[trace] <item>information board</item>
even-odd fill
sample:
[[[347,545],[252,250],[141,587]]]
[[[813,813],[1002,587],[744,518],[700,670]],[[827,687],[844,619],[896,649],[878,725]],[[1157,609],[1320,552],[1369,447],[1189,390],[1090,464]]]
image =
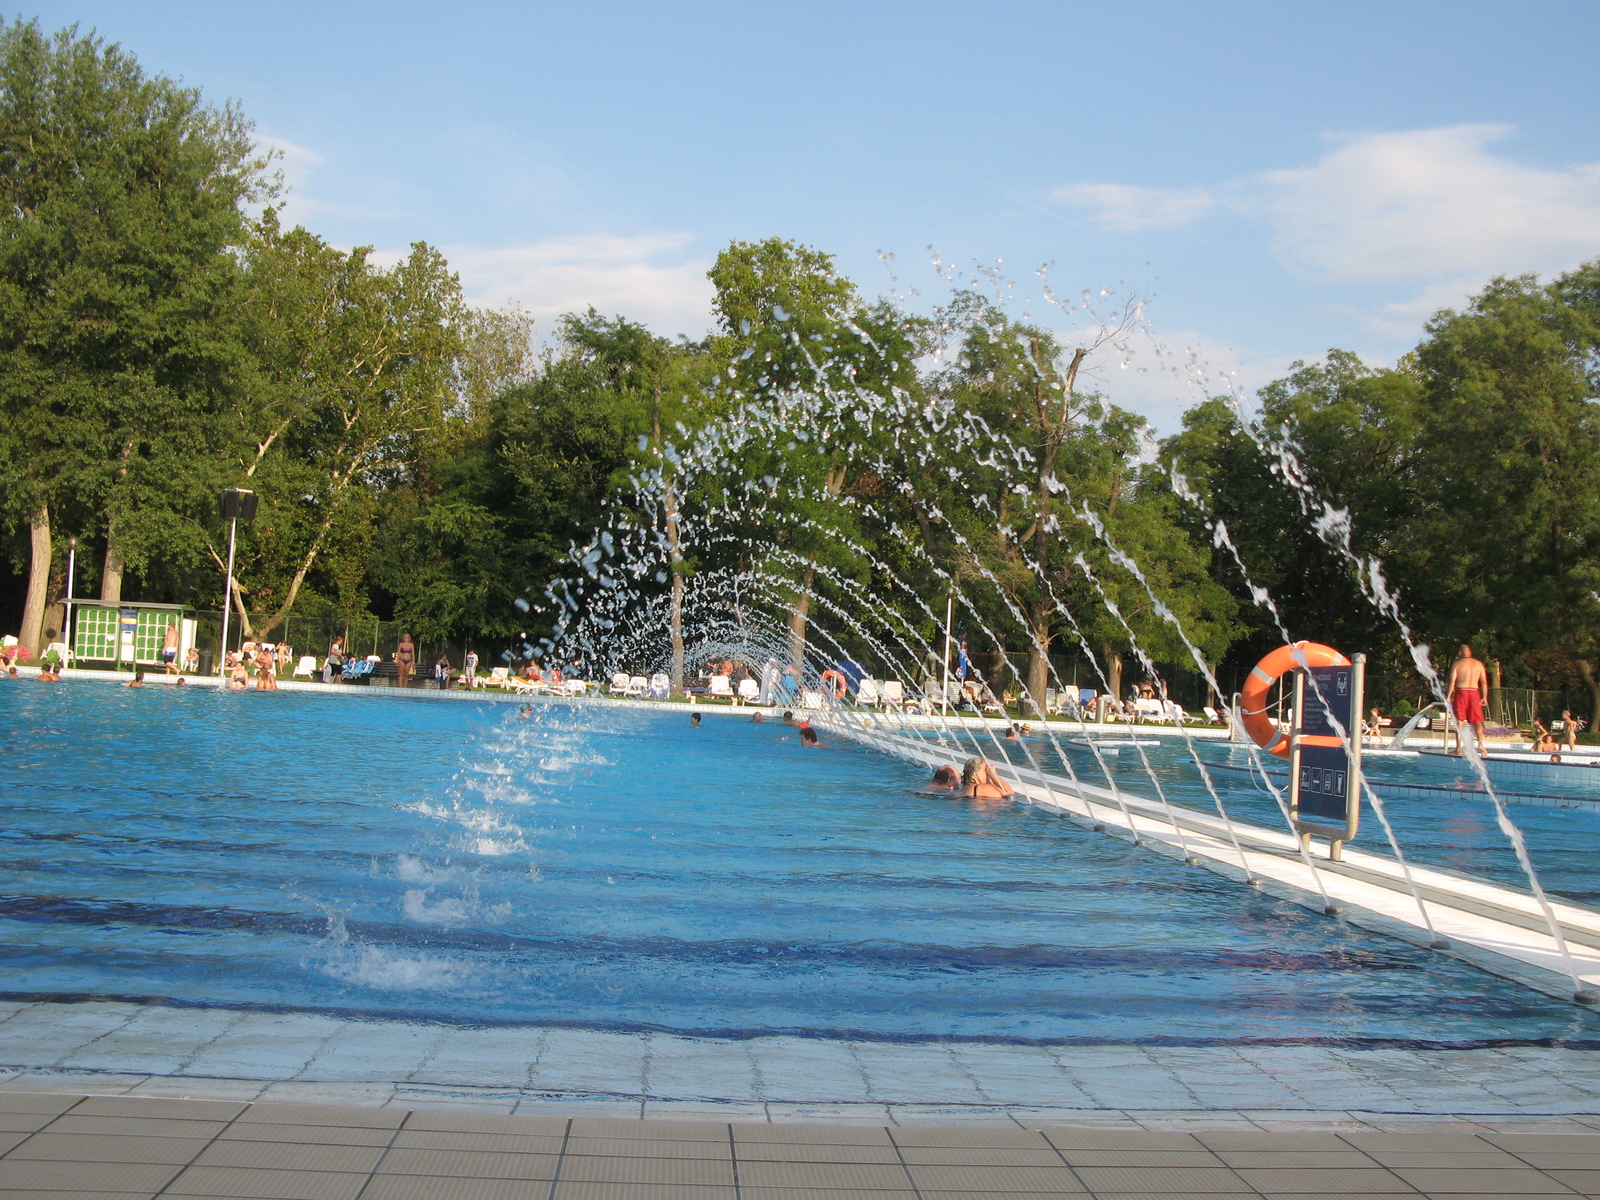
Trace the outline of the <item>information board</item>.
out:
[[[1351,665],[1310,668],[1296,673],[1296,724],[1291,743],[1291,809],[1301,832],[1322,834],[1338,845],[1354,837],[1358,828],[1361,790],[1360,723],[1364,677],[1364,655],[1357,655]]]

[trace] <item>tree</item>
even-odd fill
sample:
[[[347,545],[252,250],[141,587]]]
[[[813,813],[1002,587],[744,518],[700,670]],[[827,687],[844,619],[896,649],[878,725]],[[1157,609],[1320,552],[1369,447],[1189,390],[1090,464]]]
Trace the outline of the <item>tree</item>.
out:
[[[5,519],[30,525],[33,555],[22,640],[36,650],[51,558],[50,512],[68,507],[81,531],[97,524],[107,537],[103,594],[116,600],[127,547],[146,553],[167,506],[160,482],[192,446],[219,362],[213,322],[228,293],[234,266],[226,251],[240,241],[242,201],[261,198],[270,190],[247,123],[234,108],[206,108],[197,92],[162,76],[148,77],[130,54],[71,28],[47,37],[35,21],[0,25],[0,375],[3,379]]]
[[[388,269],[373,265],[368,247],[342,252],[301,228],[283,231],[269,208],[249,243],[240,320],[253,367],[242,381],[227,415],[233,482],[261,493],[261,509],[233,598],[246,635],[269,633],[286,617],[321,556],[340,544],[361,547],[374,513],[373,496],[407,482],[424,444],[437,433],[456,398],[453,375],[464,312],[457,280],[436,250],[417,242],[406,258]],[[253,624],[243,597],[270,611]],[[220,570],[222,551],[213,545],[209,551]]]
[[[1600,476],[1600,359],[1600,267],[1598,260],[1543,286],[1533,276],[1495,279],[1461,312],[1445,310],[1434,317],[1416,357],[1425,379],[1427,403],[1415,468],[1420,504],[1405,536],[1413,591],[1430,611],[1432,632],[1465,642],[1486,635],[1527,654],[1558,650],[1567,656],[1593,697],[1593,718],[1600,720],[1600,495],[1594,483]]]

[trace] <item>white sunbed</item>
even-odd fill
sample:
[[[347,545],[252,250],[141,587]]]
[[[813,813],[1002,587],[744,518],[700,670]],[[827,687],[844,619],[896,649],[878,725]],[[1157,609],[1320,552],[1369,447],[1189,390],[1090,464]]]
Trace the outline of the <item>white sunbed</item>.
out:
[[[625,694],[638,698],[643,698],[649,688],[649,679],[644,676],[634,676],[629,678]]]
[[[731,685],[730,677],[726,675],[715,675],[710,677],[708,695],[714,698],[735,698]]]
[[[303,676],[309,679],[313,677],[317,669],[315,656],[301,656],[292,674],[291,678]]]
[[[882,706],[899,708],[905,705],[904,686],[900,680],[884,680],[879,687],[879,701]]]
[[[509,688],[510,672],[509,668],[503,666],[492,668],[484,687]]]
[[[650,677],[648,692],[650,698],[660,700],[666,699],[670,696],[671,684],[669,676],[664,673],[656,673]]]
[[[823,708],[824,698],[821,692],[805,688],[802,692],[802,707],[808,710],[819,710]]]
[[[631,680],[629,675],[623,671],[613,674],[609,689],[610,693],[614,695],[627,695]]]
[[[858,682],[856,699],[858,704],[862,706],[877,706],[881,701],[881,695],[879,682],[869,677],[864,677]]]
[[[754,704],[759,702],[760,696],[760,690],[758,682],[750,677],[739,680],[738,689],[738,695],[740,700],[747,704]]]

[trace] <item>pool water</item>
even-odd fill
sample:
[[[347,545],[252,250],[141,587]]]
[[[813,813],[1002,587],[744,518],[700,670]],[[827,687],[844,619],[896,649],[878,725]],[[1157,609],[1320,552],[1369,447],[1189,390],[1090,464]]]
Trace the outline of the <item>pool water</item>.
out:
[[[1505,835],[1498,828],[1492,801],[1473,792],[1450,793],[1450,786],[1477,788],[1480,783],[1467,767],[1455,775],[1436,761],[1425,765],[1405,756],[1374,755],[1363,760],[1370,784],[1379,795],[1406,857],[1419,863],[1488,878],[1527,891],[1527,879]],[[1541,883],[1548,891],[1579,902],[1600,904],[1600,809],[1576,804],[1566,807],[1508,802],[1507,813],[1522,832]],[[1205,788],[1191,753],[1179,739],[1165,739],[1142,750],[1170,800],[1214,814],[1216,805]],[[1233,817],[1280,829],[1285,825],[1278,804],[1251,771],[1215,770],[1210,778]],[[1137,747],[1122,745],[1106,762],[1118,784],[1132,793],[1153,798],[1156,794]],[[1251,761],[1247,747],[1198,741],[1195,749],[1203,761],[1244,769]],[[1356,847],[1376,853],[1391,853],[1381,825],[1364,799]],[[1105,778],[1090,748],[1068,741],[1062,743],[1078,776],[1085,783],[1105,785]],[[1040,737],[1028,747],[1049,771],[1062,770],[1052,744]],[[1280,760],[1267,758],[1276,786],[1285,787],[1286,770]],[[1026,757],[1015,743],[1002,743],[1005,752],[1020,764]]]
[[[11,997],[106,998],[393,1017],[419,1021],[912,1040],[1205,1043],[1318,1041],[1457,1045],[1594,1038],[1595,1017],[1460,963],[1366,933],[1024,806],[988,808],[918,793],[924,773],[861,748],[801,749],[791,729],[713,713],[696,729],[683,714],[552,702],[522,719],[516,705],[255,692],[0,684],[0,714],[8,731],[0,883],[4,993]]]

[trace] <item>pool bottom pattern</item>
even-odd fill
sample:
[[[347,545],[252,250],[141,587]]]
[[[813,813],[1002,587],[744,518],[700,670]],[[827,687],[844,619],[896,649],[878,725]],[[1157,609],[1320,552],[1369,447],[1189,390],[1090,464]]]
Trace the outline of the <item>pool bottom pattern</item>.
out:
[[[820,1113],[901,1106],[998,1114],[1013,1110],[1320,1113],[1355,1111],[1398,1114],[1547,1116],[1600,1113],[1600,1052],[1561,1047],[1513,1046],[1464,1050],[1320,1046],[1038,1046],[971,1043],[893,1043],[776,1037],[720,1039],[543,1028],[469,1028],[219,1009],[195,1010],[103,1002],[68,1004],[0,1004],[0,1068],[76,1091],[95,1078],[134,1086],[151,1079],[196,1094],[263,1095],[345,1103],[362,1094],[379,1103],[455,1088],[488,1104],[581,1103],[626,1108],[647,1105],[752,1109],[771,1104]]]

